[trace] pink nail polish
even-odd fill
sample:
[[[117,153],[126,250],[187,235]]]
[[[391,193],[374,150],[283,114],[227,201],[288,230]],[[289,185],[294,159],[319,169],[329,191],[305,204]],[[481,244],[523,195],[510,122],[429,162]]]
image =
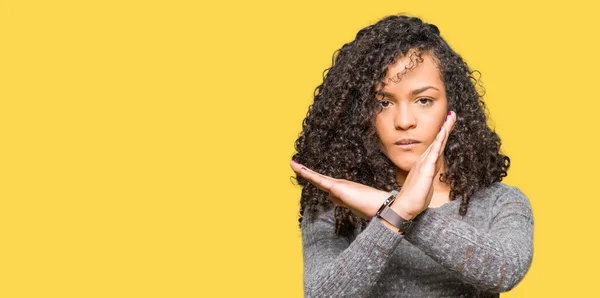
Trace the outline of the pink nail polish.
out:
[[[291,161],[293,162],[297,164],[298,164],[298,162],[294,160]]]
[[[306,168],[305,167],[301,167],[301,170],[306,170]]]
[[[450,111],[449,110],[448,115],[451,115],[452,113],[452,111]]]

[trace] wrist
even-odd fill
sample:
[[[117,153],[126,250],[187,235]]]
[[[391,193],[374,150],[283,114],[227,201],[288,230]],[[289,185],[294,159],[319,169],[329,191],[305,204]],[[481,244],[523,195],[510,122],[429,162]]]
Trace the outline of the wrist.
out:
[[[398,197],[390,206],[390,208],[394,211],[401,217],[406,220],[412,220],[424,210],[416,211],[410,211],[408,210],[412,210],[407,206],[406,201]]]
[[[371,200],[369,201],[371,205],[371,210],[369,214],[371,218],[375,216],[377,212],[380,208],[386,199],[389,197],[390,193],[385,191],[379,191],[378,198],[377,200]]]
[[[387,199],[383,203],[376,213],[377,217],[382,220],[382,222],[385,226],[398,233],[403,234],[412,228],[412,219],[414,216],[404,210],[406,209],[400,208],[399,212],[392,208],[392,206],[396,200],[398,195],[398,191],[394,190],[390,192],[390,193]]]
[[[382,223],[385,226],[391,230],[397,233],[398,233],[398,228],[388,222],[384,219],[382,218],[378,218]]]

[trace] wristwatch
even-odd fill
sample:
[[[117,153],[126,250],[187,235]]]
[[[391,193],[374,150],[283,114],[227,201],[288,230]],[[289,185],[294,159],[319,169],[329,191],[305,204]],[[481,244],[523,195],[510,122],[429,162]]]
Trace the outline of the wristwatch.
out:
[[[412,226],[413,222],[412,220],[407,220],[398,215],[394,210],[390,208],[390,206],[396,198],[399,191],[393,190],[388,198],[384,201],[382,205],[376,213],[376,216],[385,220],[392,225],[398,228],[398,233],[403,234],[409,230]]]

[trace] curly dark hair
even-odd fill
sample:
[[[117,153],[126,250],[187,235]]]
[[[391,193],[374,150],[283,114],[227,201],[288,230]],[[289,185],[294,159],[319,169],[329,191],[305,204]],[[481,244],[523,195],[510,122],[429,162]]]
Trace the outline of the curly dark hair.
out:
[[[400,189],[393,164],[380,150],[374,122],[380,107],[375,96],[377,83],[383,82],[389,66],[399,57],[405,56],[409,50],[417,50],[419,57],[423,53],[430,53],[434,58],[445,86],[449,110],[455,111],[457,115],[455,126],[448,139],[444,153],[447,169],[438,179],[450,185],[450,200],[460,197],[461,203],[458,211],[461,216],[466,215],[470,197],[475,191],[502,180],[510,166],[510,158],[500,153],[501,140],[494,130],[488,127],[486,117],[489,113],[483,100],[483,93],[478,92],[479,81],[463,59],[447,43],[440,35],[440,31],[435,25],[426,23],[419,18],[403,15],[389,15],[379,21],[360,30],[353,41],[345,44],[333,54],[332,65],[323,72],[323,82],[315,90],[313,103],[309,108],[299,136],[295,143],[296,152],[292,159],[325,175],[357,182],[382,190]],[[299,223],[307,211],[314,215],[318,210],[318,206],[329,208],[333,203],[329,200],[326,192],[320,190],[296,173],[295,180],[303,186],[300,205]],[[336,235],[349,236],[359,227],[364,228],[368,222],[352,213],[347,207],[336,206],[335,212],[336,224]]]

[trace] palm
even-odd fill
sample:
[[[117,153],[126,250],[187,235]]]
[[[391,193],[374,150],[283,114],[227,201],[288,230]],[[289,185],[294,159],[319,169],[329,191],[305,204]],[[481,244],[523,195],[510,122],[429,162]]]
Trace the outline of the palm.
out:
[[[322,190],[328,192],[329,198],[334,204],[342,206],[349,207],[351,211],[362,218],[369,219],[373,217],[378,207],[387,196],[387,192],[376,189],[372,187],[344,179],[338,179],[323,175],[307,168],[297,163],[293,162],[291,164],[293,170],[297,172],[303,177],[308,180],[317,187]]]

